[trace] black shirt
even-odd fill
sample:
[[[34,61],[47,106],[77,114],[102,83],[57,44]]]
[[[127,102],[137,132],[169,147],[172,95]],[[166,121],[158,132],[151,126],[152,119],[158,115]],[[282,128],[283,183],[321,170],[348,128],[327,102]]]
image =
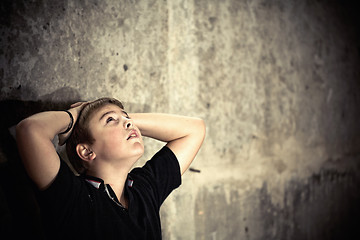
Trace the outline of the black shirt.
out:
[[[163,202],[170,193],[181,184],[181,176],[179,164],[173,152],[169,148],[164,147],[149,161],[141,168],[135,168],[128,175],[127,183],[125,185],[125,194],[127,195],[129,204],[127,209],[123,208],[118,201],[111,187],[98,178],[87,176],[75,176],[65,162],[61,161],[60,170],[54,181],[49,188],[39,193],[39,201],[43,217],[46,232],[49,239],[154,239],[161,239],[161,229],[159,213],[160,207]]]

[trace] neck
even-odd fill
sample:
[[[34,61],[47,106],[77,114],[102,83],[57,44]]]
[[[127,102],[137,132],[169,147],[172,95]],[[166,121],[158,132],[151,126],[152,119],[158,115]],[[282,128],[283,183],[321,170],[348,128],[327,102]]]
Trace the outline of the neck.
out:
[[[88,175],[94,176],[102,179],[103,180],[105,184],[109,184],[115,193],[117,198],[122,205],[126,208],[127,208],[128,202],[126,198],[124,189],[127,178],[128,172],[130,171],[130,167],[123,167],[119,168],[109,167],[104,167],[96,169],[96,171],[88,170]]]

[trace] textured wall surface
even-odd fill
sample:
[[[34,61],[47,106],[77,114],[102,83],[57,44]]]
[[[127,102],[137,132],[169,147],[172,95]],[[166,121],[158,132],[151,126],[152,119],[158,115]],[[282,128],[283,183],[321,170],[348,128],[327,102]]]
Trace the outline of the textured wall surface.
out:
[[[50,1],[1,1],[0,72],[1,129],[0,174],[0,221],[2,232],[20,228],[30,236],[41,236],[37,206],[31,188],[18,158],[11,133],[15,124],[26,115],[47,109],[63,109],[76,100],[89,100],[105,96],[115,97],[123,101],[129,112],[164,112],[202,117],[207,123],[207,136],[203,146],[192,166],[201,172],[189,171],[183,176],[183,185],[166,200],[161,211],[164,239],[252,239],[348,239],[351,233],[359,233],[356,224],[360,216],[360,129],[360,67],[360,39],[357,13],[358,7],[339,1],[194,0]],[[137,165],[142,165],[162,144],[146,139],[146,153]]]

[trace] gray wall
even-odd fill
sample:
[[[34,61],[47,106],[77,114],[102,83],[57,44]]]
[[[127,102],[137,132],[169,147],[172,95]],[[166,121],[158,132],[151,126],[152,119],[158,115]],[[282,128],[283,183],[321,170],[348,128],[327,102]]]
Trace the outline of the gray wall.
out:
[[[166,112],[201,117],[207,122],[207,136],[200,152],[191,166],[198,171],[188,171],[183,177],[183,185],[167,199],[161,211],[164,239],[347,239],[350,233],[359,233],[355,224],[360,215],[359,199],[360,165],[360,94],[359,62],[360,47],[357,8],[342,1],[191,0],[61,1],[8,1],[1,2],[0,73],[2,132],[1,168],[2,172],[1,198],[2,206],[1,226],[8,231],[21,226],[34,235],[41,234],[36,204],[27,178],[14,152],[10,150],[13,143],[6,131],[24,116],[46,109],[61,109],[78,100],[89,100],[104,96],[115,97],[123,101],[129,112]],[[162,145],[147,138],[145,156],[140,160],[139,166]],[[15,197],[22,208],[14,206]]]

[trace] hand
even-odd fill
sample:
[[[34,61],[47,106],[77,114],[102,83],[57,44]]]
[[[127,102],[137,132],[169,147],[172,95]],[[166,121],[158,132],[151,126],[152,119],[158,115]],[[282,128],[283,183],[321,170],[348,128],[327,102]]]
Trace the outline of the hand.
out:
[[[71,130],[68,132],[64,134],[58,134],[58,138],[59,140],[58,144],[61,146],[65,144],[66,140],[70,137],[71,133],[76,122],[81,111],[89,102],[78,102],[71,105],[69,110],[68,110],[72,115],[74,119],[73,125]]]

